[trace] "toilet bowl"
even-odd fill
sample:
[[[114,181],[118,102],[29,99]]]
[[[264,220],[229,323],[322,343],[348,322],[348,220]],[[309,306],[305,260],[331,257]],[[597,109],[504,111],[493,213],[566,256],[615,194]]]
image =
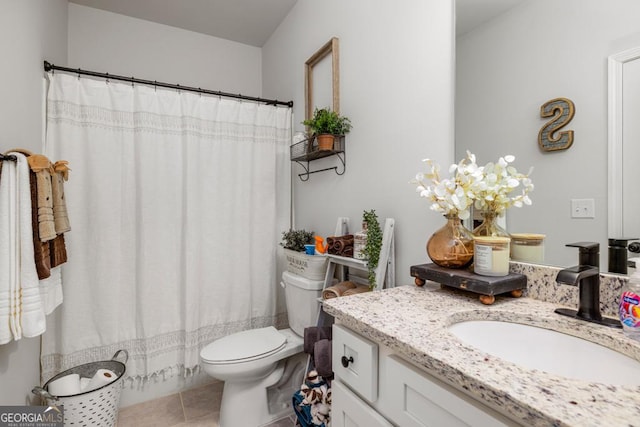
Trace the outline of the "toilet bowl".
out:
[[[214,341],[202,349],[200,356],[202,369],[209,375],[225,382],[223,390],[219,423],[219,427],[230,427],[239,426],[256,427],[267,424],[292,412],[290,404],[286,407],[280,405],[276,408],[269,408],[268,389],[273,386],[281,384],[286,371],[293,378],[304,373],[292,373],[290,367],[299,365],[299,355],[303,349],[303,336],[305,327],[315,325],[319,310],[318,298],[321,296],[323,281],[312,281],[285,271],[281,284],[284,288],[290,328],[278,330],[272,326],[238,332]],[[290,396],[296,390],[291,389]]]

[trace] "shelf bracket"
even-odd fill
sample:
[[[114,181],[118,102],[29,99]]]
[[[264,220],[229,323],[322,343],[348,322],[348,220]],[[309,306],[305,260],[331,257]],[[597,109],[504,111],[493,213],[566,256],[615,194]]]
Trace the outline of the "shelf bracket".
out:
[[[334,170],[337,175],[343,175],[346,170],[346,165],[345,152],[334,152],[335,156],[340,160],[341,166],[337,166],[331,167],[315,170],[310,170],[309,161],[305,162],[295,161],[306,171],[297,175],[301,181],[305,182],[309,180],[311,174],[327,171]]]

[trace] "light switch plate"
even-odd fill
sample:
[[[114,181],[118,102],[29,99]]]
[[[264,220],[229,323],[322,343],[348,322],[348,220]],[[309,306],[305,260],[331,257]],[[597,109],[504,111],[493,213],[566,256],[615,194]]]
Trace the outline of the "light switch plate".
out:
[[[594,199],[571,199],[571,218],[595,218],[595,204]]]

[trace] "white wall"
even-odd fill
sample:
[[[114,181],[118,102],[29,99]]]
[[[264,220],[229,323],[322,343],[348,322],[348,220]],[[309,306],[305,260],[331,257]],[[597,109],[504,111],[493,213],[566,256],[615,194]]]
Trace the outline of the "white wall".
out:
[[[261,49],[251,46],[126,16],[69,3],[68,56],[69,66],[151,80],[254,96],[261,96]]]
[[[301,182],[296,175],[303,170],[293,163],[296,227],[311,230],[325,236],[333,234],[337,217],[346,216],[351,218],[354,231],[359,230],[363,211],[375,208],[379,218],[394,217],[396,221],[396,273],[398,285],[412,283],[409,273],[410,265],[428,262],[425,245],[432,232],[444,224],[443,217],[429,210],[427,204],[416,195],[414,186],[408,183],[423,166],[421,160],[426,157],[437,159],[447,166],[453,159],[452,128],[453,87],[452,48],[453,7],[451,1],[433,0],[409,0],[398,2],[376,0],[324,1],[300,0],[263,48],[263,80],[264,96],[294,99],[296,130],[303,130],[304,106],[304,62],[333,36],[338,36],[340,45],[340,59],[341,113],[351,118],[354,130],[346,137],[346,172],[341,177],[330,171],[311,175],[309,181]],[[314,170],[335,165],[335,159],[324,159],[310,164]]]
[[[0,68],[0,122],[0,153],[15,147],[25,148],[36,152],[41,152],[42,117],[42,81],[44,60],[66,63],[66,43],[67,9],[66,0],[33,0],[29,1],[0,1],[0,50],[4,64]],[[23,405],[28,403],[32,396],[31,389],[39,383],[39,338],[25,338],[5,345],[0,345],[0,405]]]
[[[618,0],[606,2],[599,0],[531,0],[457,39],[456,89],[456,159],[461,159],[467,149],[477,154],[479,163],[495,160],[501,155],[515,154],[517,169],[525,173],[531,165],[535,167],[532,177],[535,187],[532,206],[508,210],[507,227],[510,232],[535,232],[547,234],[546,249],[546,262],[553,265],[568,266],[577,263],[577,249],[564,247],[568,243],[583,241],[601,242],[601,270],[607,270],[607,56],[640,44],[638,21],[640,3],[635,0]],[[567,97],[575,103],[575,117],[565,129],[575,130],[574,145],[566,151],[544,152],[538,148],[537,137],[539,129],[549,120],[540,118],[540,105],[555,97]],[[570,202],[572,198],[595,198],[595,219],[570,219]]]

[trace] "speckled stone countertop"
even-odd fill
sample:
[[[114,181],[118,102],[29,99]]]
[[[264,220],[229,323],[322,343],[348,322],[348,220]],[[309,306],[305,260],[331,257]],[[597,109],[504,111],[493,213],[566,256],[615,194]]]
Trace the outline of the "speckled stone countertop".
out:
[[[451,334],[447,328],[451,324],[466,320],[498,320],[527,324],[555,330],[586,339],[616,350],[640,361],[640,343],[624,336],[622,331],[557,315],[553,311],[560,304],[527,297],[515,298],[499,295],[492,306],[481,305],[476,295],[439,287],[429,283],[421,288],[411,285],[324,301],[324,310],[335,317],[337,321],[366,337],[384,345],[420,366],[430,373],[526,426],[640,426],[640,387],[609,385],[565,378],[537,370],[527,369],[483,352],[463,343]],[[530,280],[528,286],[529,294],[537,292],[534,280]],[[565,306],[576,308],[569,293]]]

